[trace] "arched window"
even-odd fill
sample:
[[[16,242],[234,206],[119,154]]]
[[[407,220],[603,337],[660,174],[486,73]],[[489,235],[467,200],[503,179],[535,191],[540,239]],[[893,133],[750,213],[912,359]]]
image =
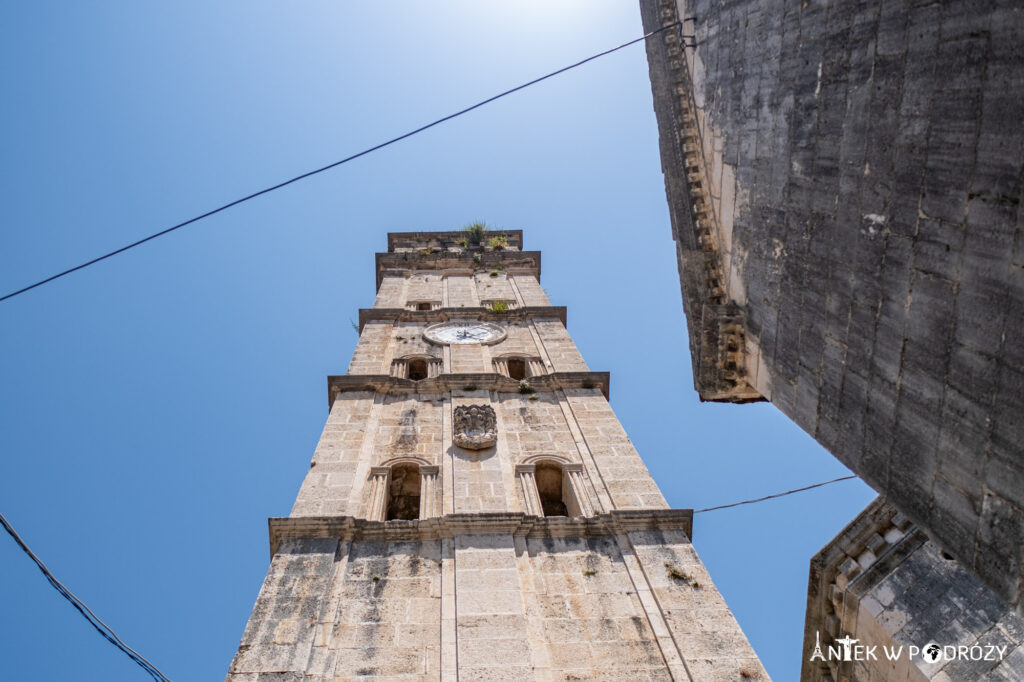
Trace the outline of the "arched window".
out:
[[[404,463],[391,468],[386,515],[386,520],[417,520],[420,516],[420,477],[419,465]]]
[[[567,507],[563,498],[563,475],[561,467],[553,463],[542,462],[537,465],[535,473],[535,479],[542,509],[545,517],[556,516],[568,516]]]
[[[416,381],[437,377],[441,372],[443,360],[427,355],[413,355],[393,359],[390,372],[392,377],[405,378]]]
[[[558,516],[579,517],[594,516],[595,510],[586,490],[583,464],[567,462],[558,458],[539,458],[529,462],[516,465],[515,470],[521,484],[527,514],[546,517]]]
[[[408,378],[412,380],[416,381],[428,378],[428,365],[426,360],[421,358],[417,358],[408,360]]]
[[[495,371],[514,380],[519,381],[547,373],[542,360],[538,357],[533,357],[522,354],[517,353],[503,355],[493,359]]]
[[[508,370],[508,376],[515,380],[524,380],[528,375],[526,362],[524,358],[508,358],[506,362]]]

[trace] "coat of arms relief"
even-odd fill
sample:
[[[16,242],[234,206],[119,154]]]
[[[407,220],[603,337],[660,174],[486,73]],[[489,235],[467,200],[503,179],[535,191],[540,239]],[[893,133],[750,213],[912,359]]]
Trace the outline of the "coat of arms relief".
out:
[[[487,405],[469,405],[456,407],[454,411],[454,442],[459,447],[472,450],[479,450],[495,446],[497,434],[496,415],[494,409]]]

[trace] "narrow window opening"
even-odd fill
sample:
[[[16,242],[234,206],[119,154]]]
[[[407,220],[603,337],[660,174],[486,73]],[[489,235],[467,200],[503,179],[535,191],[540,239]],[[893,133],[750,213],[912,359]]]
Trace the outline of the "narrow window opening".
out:
[[[408,361],[408,378],[415,381],[426,379],[428,376],[427,361],[424,359],[413,359]]]
[[[419,467],[415,465],[399,465],[392,468],[387,509],[386,520],[415,520],[419,518],[420,500],[420,478]]]
[[[568,516],[567,508],[563,498],[563,471],[556,465],[542,463],[537,465],[535,472],[535,479],[544,517],[557,516]]]
[[[420,302],[416,304],[416,309],[420,311],[429,311],[433,309],[433,306],[431,302]]]
[[[524,380],[528,375],[526,361],[521,358],[508,358],[507,363],[508,373],[509,377],[515,380]]]

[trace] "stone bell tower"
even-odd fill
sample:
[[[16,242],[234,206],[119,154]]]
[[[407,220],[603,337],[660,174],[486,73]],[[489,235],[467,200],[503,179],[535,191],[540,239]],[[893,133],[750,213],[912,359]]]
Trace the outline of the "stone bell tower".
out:
[[[566,308],[551,305],[539,284],[540,252],[522,251],[522,232],[389,233],[387,252],[376,254],[377,295],[373,308],[360,310],[360,338],[346,375],[328,377],[329,417],[290,516],[270,519],[271,565],[227,677],[228,682],[331,681],[369,678],[395,680],[764,680],[768,677],[691,545],[692,511],[670,509],[608,404],[609,373],[589,371],[566,330]]]

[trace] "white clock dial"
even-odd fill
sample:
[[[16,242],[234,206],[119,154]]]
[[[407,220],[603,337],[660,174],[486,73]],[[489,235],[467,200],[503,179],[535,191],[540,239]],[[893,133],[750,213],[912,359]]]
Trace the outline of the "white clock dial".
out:
[[[439,345],[462,344],[492,344],[505,339],[506,331],[498,325],[486,322],[472,321],[453,321],[440,323],[427,327],[424,331],[424,336],[426,340]]]

